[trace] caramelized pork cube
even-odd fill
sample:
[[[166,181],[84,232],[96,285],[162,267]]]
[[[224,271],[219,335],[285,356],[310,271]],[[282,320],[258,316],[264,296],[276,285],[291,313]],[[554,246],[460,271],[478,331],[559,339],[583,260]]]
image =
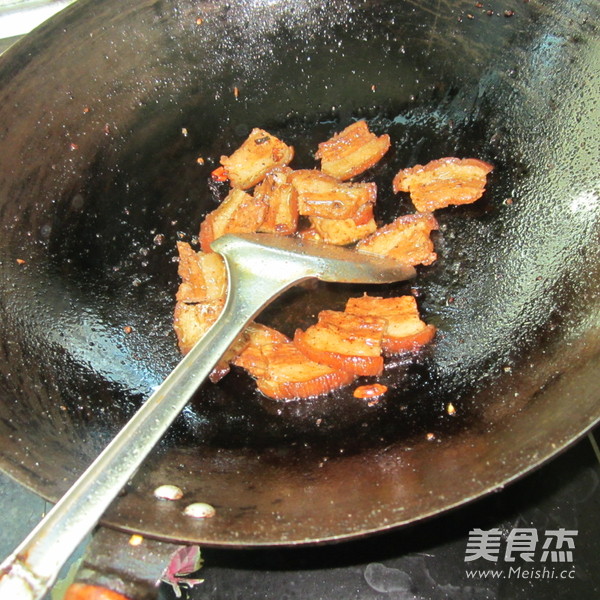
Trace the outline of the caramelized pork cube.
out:
[[[328,219],[316,217],[311,217],[310,221],[312,226],[311,230],[317,234],[319,239],[327,243],[335,245],[347,245],[361,240],[376,231],[377,226],[373,218],[362,224],[358,225],[354,219]]]
[[[267,174],[263,181],[257,186],[254,196],[266,205],[266,215],[259,229],[260,232],[273,233],[283,235],[291,235],[296,232],[298,224],[298,195],[296,190],[288,180],[288,176],[291,171],[288,167],[275,170]]]
[[[363,316],[376,315],[386,321],[383,337],[382,347],[385,354],[395,354],[408,351],[415,351],[432,340],[435,334],[435,327],[424,323],[420,318],[416,301],[413,296],[405,296],[386,298],[365,295],[361,297],[348,299],[345,311],[349,313]]]
[[[415,207],[419,212],[429,212],[452,205],[468,204],[474,202],[482,196],[485,190],[487,174],[493,170],[493,165],[477,159],[461,159],[453,157],[447,157],[431,161],[426,164],[400,170],[394,178],[393,187],[396,193],[400,191],[408,192]]]
[[[179,257],[178,273],[181,279],[181,283],[177,292],[176,301],[192,303],[215,300],[224,298],[227,290],[227,275],[225,265],[221,256],[215,253],[195,252],[190,245],[184,242],[177,242]]]
[[[317,170],[297,170],[290,175],[290,179],[298,194],[299,214],[307,216],[334,219],[345,219],[352,218],[364,204],[374,204],[377,196],[377,187],[375,183],[345,183]]]
[[[310,360],[294,343],[288,341],[262,345],[261,350],[266,366],[264,373],[259,376],[256,383],[259,390],[268,397],[278,400],[296,399],[313,397],[330,392],[352,382],[355,376],[351,373]]]
[[[288,165],[292,160],[294,153],[293,147],[287,145],[276,137],[261,129],[255,128],[241,146],[230,157],[222,156],[220,161],[230,182],[232,187],[244,190],[252,187],[261,181],[267,173],[275,168]]]
[[[175,307],[174,318],[174,327],[177,337],[180,350],[183,354],[187,354],[192,348],[216,321],[221,312],[224,305],[224,299],[220,299],[205,302],[195,303],[177,302]]]
[[[311,228],[300,232],[300,236],[304,239],[323,242],[335,245],[348,245],[356,242],[376,231],[377,227],[374,216],[372,203],[362,205],[352,217],[347,219],[332,219],[317,217],[310,217]]]
[[[430,236],[431,231],[439,228],[437,222],[431,213],[419,213],[411,215],[401,216],[391,223],[382,227],[358,243],[356,249],[362,252],[393,258],[404,264],[411,266],[432,264],[437,258]]]
[[[378,137],[370,131],[366,122],[362,120],[354,123],[347,127],[341,132],[336,134],[329,140],[319,144],[315,157],[321,160],[321,171],[340,180],[346,180],[358,175],[376,164],[388,150],[390,146],[390,138],[388,134]]]
[[[267,360],[261,349],[266,344],[292,343],[290,339],[282,333],[270,327],[256,323],[251,323],[244,329],[244,345],[242,349],[232,361],[234,365],[244,368],[255,378],[265,376],[268,366]]]
[[[234,189],[230,192],[217,209],[208,214],[202,223],[200,229],[200,242],[202,250],[207,253],[212,252],[210,244],[223,235],[229,233],[253,233],[257,231],[263,222],[267,208],[264,202],[238,189]]]
[[[314,361],[358,375],[380,375],[383,369],[383,359],[381,355],[383,334],[386,324],[384,319],[374,316],[368,316],[356,315],[344,312],[326,310],[319,313],[318,322],[305,331],[297,330],[294,337],[294,342],[307,357]]]
[[[322,243],[323,239],[316,230],[313,225],[308,228],[303,229],[298,232],[298,237],[303,240],[306,241],[318,243]]]

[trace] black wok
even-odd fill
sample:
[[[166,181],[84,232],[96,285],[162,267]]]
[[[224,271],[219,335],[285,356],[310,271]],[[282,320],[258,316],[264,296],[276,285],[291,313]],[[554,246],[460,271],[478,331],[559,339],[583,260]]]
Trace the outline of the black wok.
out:
[[[475,205],[439,212],[438,263],[421,270],[415,282],[423,315],[439,329],[434,345],[414,360],[390,363],[382,379],[391,392],[375,407],[352,398],[352,390],[308,401],[278,404],[261,397],[245,374],[235,371],[217,385],[206,384],[107,514],[105,524],[163,539],[233,546],[300,543],[348,538],[419,520],[500,488],[563,450],[600,418],[600,393],[596,382],[600,365],[598,104],[600,40],[598,3],[566,1],[504,2],[502,8],[465,2],[194,2],[183,0],[81,0],[12,49],[0,64],[0,320],[1,324],[0,393],[1,465],[7,472],[51,501],[59,497],[179,359],[170,319],[176,286],[175,241],[195,237],[199,222],[225,191],[210,182],[209,172],[258,125],[297,147],[296,167],[312,166],[315,145],[357,118],[366,118],[375,132],[391,134],[394,149],[369,176],[379,184],[381,222],[411,210],[407,199],[391,194],[391,178],[399,168],[449,155],[477,157],[495,164],[485,197]],[[288,332],[309,323],[320,308],[340,306],[350,290],[321,285],[292,292],[262,318]],[[190,521],[182,507],[193,501],[210,502],[218,512],[212,520]],[[157,502],[151,491],[164,482],[182,487],[183,501]],[[411,283],[388,288],[386,294],[409,293]]]

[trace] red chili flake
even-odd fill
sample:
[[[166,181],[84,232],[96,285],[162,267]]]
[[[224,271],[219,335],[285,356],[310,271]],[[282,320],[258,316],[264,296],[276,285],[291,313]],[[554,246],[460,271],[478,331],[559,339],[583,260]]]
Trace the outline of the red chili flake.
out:
[[[16,259],[17,264],[23,265],[21,264],[26,264],[26,261],[22,259]]]
[[[221,166],[212,171],[211,176],[211,177],[214,181],[221,182],[227,181],[229,179],[226,170],[224,166]]]
[[[79,149],[79,147],[78,145],[74,143],[70,143],[69,147],[71,151],[74,151]]]
[[[202,165],[206,164],[205,163],[205,159],[202,157],[198,157],[196,160],[197,164]]]
[[[377,398],[381,396],[386,393],[388,389],[387,386],[381,384],[375,383],[375,384],[359,386],[354,390],[353,395],[354,397],[362,399],[366,399]]]
[[[84,114],[88,114],[90,112],[90,108],[86,106],[85,108],[84,106],[83,112]]]
[[[504,204],[507,205],[512,205],[514,201],[512,198],[507,198],[504,200]]]
[[[474,7],[481,8],[483,7],[483,3],[481,2],[476,2]]]
[[[503,14],[504,14],[505,17],[511,17],[515,15],[515,11],[511,10],[505,10]]]
[[[125,326],[123,329],[126,334],[128,334],[132,333],[133,329],[131,326]]]
[[[234,87],[233,89],[234,97],[237,99],[239,96],[239,91],[238,87]]]
[[[428,441],[432,441],[436,439],[435,434],[430,432],[431,433],[427,433],[426,438]]]

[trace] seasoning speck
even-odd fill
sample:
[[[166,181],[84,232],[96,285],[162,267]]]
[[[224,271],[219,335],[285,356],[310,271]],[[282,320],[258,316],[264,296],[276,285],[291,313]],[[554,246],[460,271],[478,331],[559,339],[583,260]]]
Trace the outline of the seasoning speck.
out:
[[[238,87],[234,87],[233,90],[234,95],[236,99],[239,97],[239,91]]]
[[[188,135],[188,131],[187,128],[183,127],[181,130],[182,135],[185,137],[189,136]]]
[[[504,16],[508,18],[513,16],[515,15],[515,11],[511,10],[505,10],[503,14],[504,14]]]
[[[196,25],[201,25],[203,23],[203,19],[199,17],[195,20]]]
[[[133,329],[131,326],[125,326],[123,329],[123,331],[127,334],[128,334],[132,333]]]
[[[387,386],[381,384],[375,383],[375,384],[359,386],[354,390],[353,395],[356,398],[365,399],[369,399],[378,398],[387,392],[388,389]]]
[[[17,264],[24,265],[22,264],[26,264],[26,261],[23,259],[16,259]]]
[[[446,407],[446,411],[448,415],[453,416],[456,414],[456,410],[453,404],[452,403],[448,403]]]
[[[203,157],[198,157],[196,160],[197,164],[202,165],[206,164],[205,163],[205,161]]]
[[[181,499],[183,496],[183,491],[177,486],[169,484],[165,484],[158,487],[154,490],[153,494],[156,498],[166,500],[172,500],[172,501]]]
[[[144,539],[142,535],[134,534],[130,537],[128,542],[130,546],[138,546],[142,544]]]
[[[194,503],[189,505],[185,508],[184,513],[187,516],[198,519],[211,518],[215,516],[216,512],[214,507],[206,503],[198,502],[200,503]]]
[[[428,441],[432,441],[435,440],[435,434],[430,432],[431,433],[427,433],[426,438]]]

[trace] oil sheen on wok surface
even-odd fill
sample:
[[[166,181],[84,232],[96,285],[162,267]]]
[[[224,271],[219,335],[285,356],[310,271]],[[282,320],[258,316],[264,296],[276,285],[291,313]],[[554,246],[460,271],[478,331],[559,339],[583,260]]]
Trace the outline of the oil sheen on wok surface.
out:
[[[419,518],[499,486],[566,443],[599,415],[590,380],[597,365],[598,166],[593,153],[599,106],[589,100],[598,81],[597,7],[565,3],[514,4],[515,15],[467,18],[472,3],[417,7],[407,3],[336,3],[325,11],[320,4],[275,5],[126,2],[75,5],[61,26],[43,32],[11,56],[3,71],[2,145],[2,277],[10,284],[3,295],[4,395],[14,400],[2,405],[3,462],[11,472],[52,498],[61,493],[179,358],[170,324],[176,286],[175,243],[218,204],[207,182],[219,156],[235,149],[255,125],[295,145],[297,168],[312,168],[315,145],[359,117],[374,131],[391,135],[394,147],[369,176],[380,189],[379,219],[388,222],[410,208],[390,191],[396,170],[443,156],[475,156],[494,164],[485,197],[474,205],[439,212],[438,263],[421,270],[415,282],[388,287],[386,295],[401,295],[416,285],[423,318],[439,329],[435,342],[416,362],[394,364],[381,381],[391,389],[383,402],[371,407],[347,390],[311,401],[281,406],[260,396],[243,373],[234,373],[217,386],[204,386],[107,517],[109,523],[162,536],[222,543],[273,543],[353,535]],[[289,325],[306,327],[318,311],[344,301],[336,286],[311,284],[290,292],[259,319],[284,331]],[[181,506],[155,503],[151,491],[164,482],[182,486],[189,501],[209,501],[218,512],[211,521],[193,525],[181,515]],[[65,29],[73,45],[65,46],[49,34]],[[60,66],[47,78],[48,60],[61,55]]]

